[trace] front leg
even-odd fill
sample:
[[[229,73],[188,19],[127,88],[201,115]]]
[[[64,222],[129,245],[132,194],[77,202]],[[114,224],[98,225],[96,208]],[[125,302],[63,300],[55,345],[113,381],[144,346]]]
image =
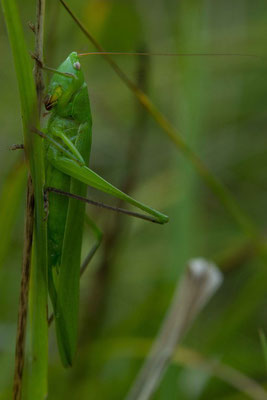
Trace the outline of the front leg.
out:
[[[78,159],[81,165],[85,165],[84,159],[83,158],[79,151],[67,136],[65,135],[63,131],[62,131],[58,129],[54,128],[51,130],[51,134],[57,137],[59,137],[68,148],[75,158]]]
[[[49,142],[53,147],[55,149],[59,151],[64,155],[77,163],[82,166],[85,165],[84,161],[82,157],[78,151],[77,152],[79,158],[76,157],[73,153],[73,152],[68,150],[63,146],[51,137],[46,134],[38,129],[32,126],[31,131]]]

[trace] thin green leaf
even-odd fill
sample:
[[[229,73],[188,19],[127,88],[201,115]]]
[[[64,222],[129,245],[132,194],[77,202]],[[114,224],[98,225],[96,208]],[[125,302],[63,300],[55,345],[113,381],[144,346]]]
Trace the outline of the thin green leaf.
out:
[[[260,329],[259,332],[260,340],[262,348],[265,364],[266,372],[267,370],[267,343],[266,336],[263,330]]]
[[[47,302],[46,239],[46,232],[45,225],[43,221],[43,196],[42,194],[44,182],[44,160],[42,146],[42,139],[36,135],[33,135],[30,130],[30,126],[38,126],[38,116],[36,91],[32,73],[32,66],[27,46],[24,38],[24,34],[18,11],[16,0],[2,0],[2,5],[13,55],[20,96],[21,110],[23,125],[25,154],[30,166],[30,172],[33,182],[35,202],[35,218],[34,237],[36,261],[33,265],[31,279],[31,291],[30,295],[32,304],[31,325],[32,334],[31,361],[31,367],[32,375],[27,399],[43,400],[47,392],[47,357],[48,339],[47,316],[46,312]],[[34,391],[38,386],[38,397]]]
[[[0,268],[1,268],[7,254],[10,249],[12,234],[18,216],[19,206],[23,198],[22,195],[25,189],[26,179],[26,173],[27,171],[25,163],[21,160],[18,162],[16,162],[8,174],[2,187],[2,190],[0,198],[0,218],[1,222],[0,229],[0,235],[1,239],[0,244]]]
[[[46,398],[47,390],[48,345],[48,341],[46,305],[47,293],[45,290],[44,285],[39,285],[43,280],[42,272],[38,265],[36,250],[37,246],[34,240],[33,247],[32,262],[29,297],[30,331],[30,353],[27,361],[26,388],[24,395],[25,400],[42,400]],[[41,315],[43,309],[45,305],[45,315]],[[39,291],[43,291],[40,294]]]

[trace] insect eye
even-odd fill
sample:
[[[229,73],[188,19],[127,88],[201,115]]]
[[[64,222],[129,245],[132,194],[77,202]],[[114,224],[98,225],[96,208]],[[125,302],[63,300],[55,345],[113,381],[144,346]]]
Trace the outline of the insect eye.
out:
[[[73,65],[75,69],[80,70],[81,68],[81,66],[79,62],[75,62]]]

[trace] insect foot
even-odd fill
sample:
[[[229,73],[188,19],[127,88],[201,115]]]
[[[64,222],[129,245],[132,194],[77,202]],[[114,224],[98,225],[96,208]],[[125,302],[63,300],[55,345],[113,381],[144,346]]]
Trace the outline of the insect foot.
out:
[[[9,149],[10,150],[11,150],[14,151],[12,150],[24,149],[24,145],[22,144],[14,144],[10,146]]]
[[[36,34],[36,29],[34,23],[31,21],[29,21],[28,24],[29,29],[35,34]]]
[[[33,53],[30,53],[30,54],[32,58],[33,59],[35,60],[39,67],[39,68],[43,69],[43,62],[39,59],[37,55]]]
[[[43,221],[47,221],[49,214],[49,190],[45,188],[43,193],[44,205],[44,215],[45,213],[43,220]]]

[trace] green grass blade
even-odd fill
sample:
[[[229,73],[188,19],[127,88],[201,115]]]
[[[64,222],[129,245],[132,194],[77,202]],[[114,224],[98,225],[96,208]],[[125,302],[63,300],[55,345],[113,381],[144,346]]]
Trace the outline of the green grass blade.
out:
[[[0,235],[1,239],[0,244],[0,268],[1,268],[6,256],[10,249],[11,244],[12,232],[14,228],[18,216],[19,206],[21,202],[26,183],[26,165],[21,159],[20,161],[15,163],[15,164],[9,172],[3,184],[0,199],[0,219],[1,223],[0,228]]]
[[[259,333],[261,345],[264,358],[265,366],[266,372],[267,370],[267,343],[266,336],[263,330],[259,330]]]
[[[37,247],[34,239],[33,246],[32,262],[29,297],[29,308],[30,344],[30,348],[26,373],[26,389],[24,392],[26,400],[42,400],[46,398],[47,392],[47,388],[48,346],[46,306],[47,292],[45,292],[44,287],[39,284],[43,279],[42,272],[38,265],[36,250]],[[45,306],[45,312],[43,316],[42,312]]]
[[[45,398],[47,391],[47,362],[48,334],[46,309],[47,303],[46,250],[46,232],[45,225],[43,221],[43,196],[42,194],[44,182],[44,162],[41,138],[31,133],[30,126],[38,126],[37,100],[35,86],[32,74],[32,65],[24,37],[24,34],[17,7],[16,0],[2,0],[2,5],[13,55],[16,73],[19,89],[24,137],[24,144],[26,156],[29,165],[33,183],[35,202],[35,239],[36,261],[33,265],[31,279],[31,291],[30,295],[32,304],[31,326],[32,332],[31,364],[32,376],[30,382],[29,392],[27,398],[36,400]],[[38,387],[38,398],[34,392],[34,387]]]

